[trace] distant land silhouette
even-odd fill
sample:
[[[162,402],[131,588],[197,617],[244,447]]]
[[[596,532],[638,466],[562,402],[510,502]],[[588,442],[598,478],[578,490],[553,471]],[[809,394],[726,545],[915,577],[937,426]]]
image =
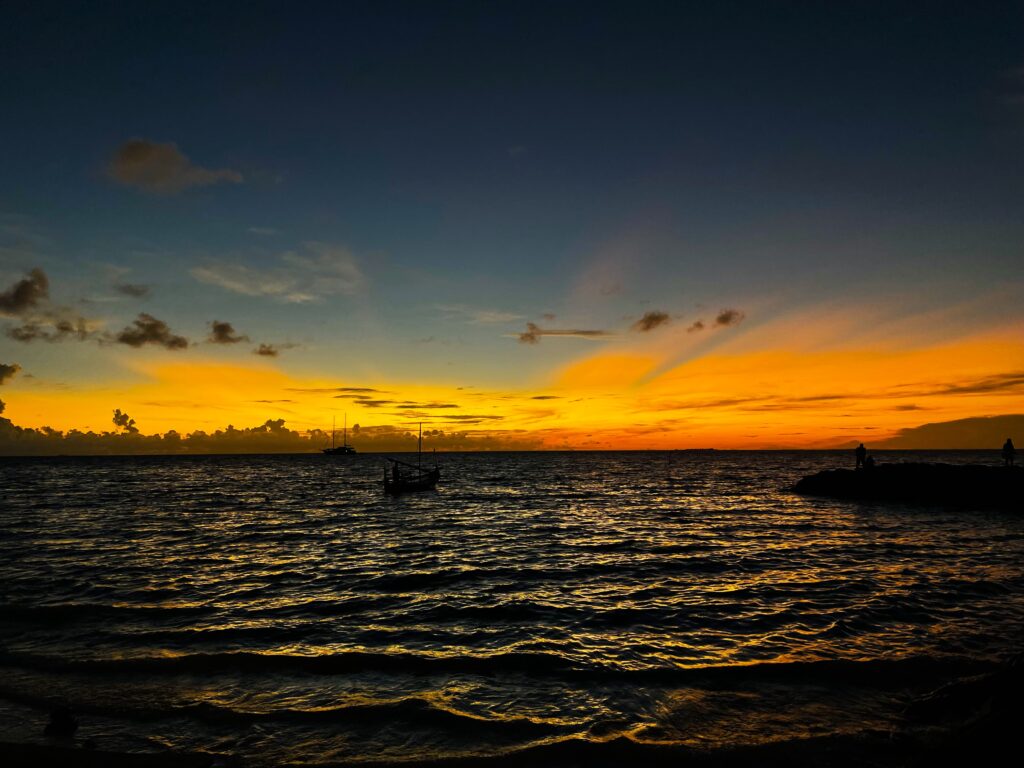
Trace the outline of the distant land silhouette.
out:
[[[239,428],[232,426],[210,432],[199,430],[184,434],[172,430],[162,434],[144,434],[127,414],[116,409],[112,422],[115,430],[99,432],[72,430],[64,432],[47,427],[37,429],[20,427],[0,415],[0,456],[221,454],[228,453],[312,453],[330,445],[330,431],[317,429],[306,432],[289,429],[284,419],[269,419],[259,426]],[[871,449],[999,449],[1007,435],[1024,434],[1024,415],[1003,415],[929,424],[903,430],[897,437],[869,442]],[[424,450],[455,451],[508,451],[550,449],[538,437],[511,430],[470,430],[426,428],[424,432]],[[414,428],[388,425],[365,427],[356,425],[351,431],[351,441],[360,452],[414,452],[418,446]],[[818,446],[814,449],[855,447],[859,440],[834,446]]]
[[[869,441],[871,449],[948,449],[952,448],[975,449],[995,449],[1002,445],[1007,435],[1024,435],[1024,414],[1003,415],[974,417],[942,422],[930,423],[900,430],[895,437]],[[836,447],[854,448],[861,440],[853,440]]]
[[[163,434],[143,434],[128,415],[117,410],[112,422],[119,430],[99,432],[72,430],[63,432],[46,427],[39,429],[17,427],[8,419],[0,417],[0,456],[105,455],[139,455],[257,453],[319,453],[331,444],[330,430],[317,429],[306,432],[289,429],[283,419],[270,419],[255,427],[237,428],[232,425],[212,432],[198,430],[183,434],[172,430]],[[424,450],[461,451],[529,450],[540,447],[540,441],[521,434],[508,435],[500,431],[481,433],[459,430],[424,429]],[[350,432],[350,439],[361,452],[416,452],[417,436],[414,428],[387,425],[361,428],[357,425]]]

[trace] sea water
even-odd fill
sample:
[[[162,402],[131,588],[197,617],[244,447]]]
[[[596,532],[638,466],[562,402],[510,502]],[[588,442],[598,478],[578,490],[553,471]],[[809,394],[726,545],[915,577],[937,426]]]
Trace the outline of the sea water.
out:
[[[390,499],[381,492],[382,457],[317,455],[10,459],[0,461],[0,740],[40,743],[50,707],[67,702],[82,722],[77,737],[113,751],[202,750],[238,754],[250,762],[380,760],[496,754],[558,742],[631,741],[706,747],[877,731],[892,726],[911,697],[956,676],[983,669],[1014,652],[1024,629],[1024,519],[1006,512],[850,502],[797,496],[789,489],[802,474],[852,463],[852,452],[564,453],[442,454],[439,490]],[[879,461],[922,460],[997,464],[996,452],[880,453]]]

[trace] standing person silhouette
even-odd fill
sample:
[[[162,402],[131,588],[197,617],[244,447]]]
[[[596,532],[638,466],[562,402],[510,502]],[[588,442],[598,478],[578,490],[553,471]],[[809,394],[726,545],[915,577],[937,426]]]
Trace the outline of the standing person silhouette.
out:
[[[867,451],[863,443],[861,443],[855,450],[856,464],[855,468],[858,469],[864,468]]]
[[[1008,437],[1002,448],[1002,455],[1004,462],[1004,466],[1010,467],[1014,465],[1016,451],[1012,439]]]

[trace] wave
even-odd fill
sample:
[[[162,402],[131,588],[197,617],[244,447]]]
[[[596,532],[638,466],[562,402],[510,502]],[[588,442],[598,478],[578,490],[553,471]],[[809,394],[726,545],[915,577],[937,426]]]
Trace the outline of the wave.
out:
[[[568,733],[575,730],[573,726],[541,722],[525,718],[491,718],[441,707],[426,699],[413,696],[394,700],[378,701],[365,701],[337,706],[306,709],[284,708],[254,711],[205,702],[181,705],[155,706],[144,704],[102,703],[86,697],[75,701],[74,710],[80,714],[119,718],[136,721],[156,721],[175,718],[184,718],[210,724],[247,725],[262,722],[292,723],[301,725],[360,724],[397,724],[426,729],[465,732],[470,730],[483,737],[501,735],[507,738],[533,739]],[[20,703],[44,711],[52,707],[52,698],[0,686],[0,698]]]
[[[93,603],[60,603],[47,605],[0,604],[0,613],[5,619],[30,623],[61,624],[74,619],[113,620],[138,617],[157,618],[163,617],[176,618],[204,615],[214,612],[214,608],[200,605],[190,606],[132,605]]]
[[[995,669],[997,662],[959,657],[916,656],[901,658],[866,660],[846,659],[751,663],[713,666],[628,668],[586,664],[551,653],[512,652],[482,655],[443,656],[411,653],[380,653],[352,651],[317,656],[239,651],[121,658],[67,659],[12,652],[0,652],[0,666],[51,672],[108,675],[156,675],[238,673],[302,673],[328,675],[373,672],[418,675],[447,675],[451,674],[492,675],[509,674],[570,679],[644,682],[663,685],[732,683],[740,680],[888,685],[912,681],[972,675]]]

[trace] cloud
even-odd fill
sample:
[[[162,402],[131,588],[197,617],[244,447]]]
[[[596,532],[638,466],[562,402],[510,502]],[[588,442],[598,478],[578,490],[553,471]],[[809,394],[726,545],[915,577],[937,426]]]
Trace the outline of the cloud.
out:
[[[471,324],[490,324],[514,322],[523,319],[524,315],[496,310],[474,308],[461,305],[438,305],[437,308],[451,316],[464,318]]]
[[[287,252],[280,257],[281,266],[263,269],[255,268],[240,264],[214,264],[191,269],[192,276],[201,282],[217,286],[229,291],[249,296],[277,298],[290,303],[310,302],[332,295],[354,295],[365,285],[365,278],[354,255],[344,247],[314,242],[304,243],[305,253]]]
[[[591,339],[599,339],[614,336],[611,332],[600,330],[562,329],[544,329],[528,321],[526,331],[516,335],[520,343],[529,344],[536,344],[540,342],[541,338],[546,336],[561,337],[573,337]]]
[[[19,316],[37,307],[40,302],[48,299],[49,281],[47,275],[40,268],[33,268],[26,277],[18,281],[8,289],[0,294],[0,313],[9,316]]]
[[[1024,387],[1024,371],[1016,371],[992,376],[962,384],[948,385],[936,391],[936,394],[980,394],[1005,391],[1012,391]]]
[[[257,348],[253,350],[253,353],[260,356],[271,357],[277,357],[279,354],[279,349],[271,344],[261,343]]]
[[[74,338],[82,341],[96,336],[95,324],[65,308],[52,305],[49,300],[49,279],[42,269],[34,268],[22,279],[0,294],[0,316],[20,319],[22,324],[6,329],[5,333],[10,338],[25,343],[41,340],[51,342]]]
[[[666,313],[662,311],[648,311],[638,320],[632,326],[632,330],[639,332],[648,332],[671,322],[670,316]]]
[[[456,409],[460,407],[458,404],[450,403],[439,403],[435,402],[429,403],[420,403],[405,401],[396,404],[396,407],[414,409]]]
[[[350,395],[334,395],[335,399],[349,399],[354,401],[354,404],[363,407],[374,408],[397,405],[397,401],[393,400],[372,398],[364,396]]]
[[[161,346],[170,350],[177,350],[189,347],[189,341],[184,337],[173,334],[168,325],[164,322],[146,313],[140,313],[130,326],[126,327],[116,335],[115,340],[120,343],[137,348],[150,344]]]
[[[15,363],[9,364],[0,363],[0,384],[2,384],[9,380],[21,370],[21,366]]]
[[[43,322],[32,320],[6,330],[7,336],[22,343],[27,343],[39,340],[50,342],[62,341],[71,338],[84,341],[94,337],[96,333],[85,318],[78,317],[73,319],[53,319]]]
[[[241,183],[244,177],[237,171],[229,169],[209,169],[193,164],[178,148],[175,143],[159,143],[141,139],[131,139],[120,146],[109,163],[107,170],[110,177],[121,184],[149,192],[173,194],[191,187],[200,187],[223,183]]]
[[[735,309],[722,309],[716,317],[714,323],[715,326],[730,326],[738,324],[745,318],[745,313]]]
[[[249,337],[245,335],[237,334],[235,330],[230,322],[213,320],[209,324],[211,328],[207,342],[213,344],[232,344],[249,341]]]
[[[280,352],[301,346],[299,344],[290,342],[276,344],[264,343],[259,344],[259,346],[253,350],[253,354],[266,357],[275,357],[279,356]]]
[[[719,311],[712,324],[712,327],[727,327],[737,325],[745,318],[745,314],[739,310],[728,308]],[[688,333],[700,332],[707,328],[707,325],[703,319],[698,319],[691,324],[687,329]]]
[[[135,434],[139,433],[135,420],[126,413],[122,413],[119,409],[114,409],[112,422],[126,433],[131,434]]]
[[[274,228],[253,226],[248,228],[247,231],[252,234],[262,236],[273,236],[279,234],[279,230]]]
[[[299,388],[293,387],[291,388],[286,388],[286,391],[305,393],[321,394],[336,393],[364,393],[391,394],[390,391],[366,387],[339,387],[317,388]]]
[[[113,286],[114,290],[126,296],[137,298],[142,298],[148,296],[152,290],[148,285],[125,283],[118,283]]]

